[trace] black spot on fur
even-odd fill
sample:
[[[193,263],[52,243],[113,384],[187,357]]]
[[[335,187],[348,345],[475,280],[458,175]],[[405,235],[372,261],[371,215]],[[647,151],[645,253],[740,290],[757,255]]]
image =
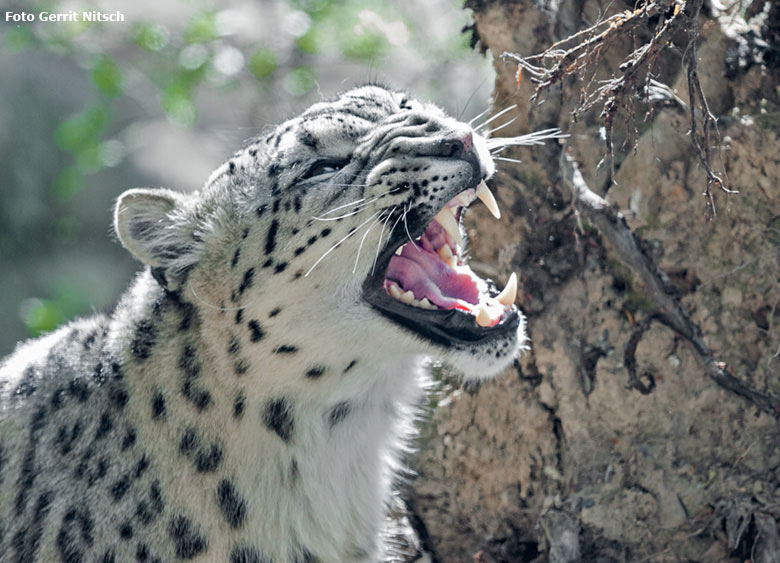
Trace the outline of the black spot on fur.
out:
[[[239,392],[236,397],[234,401],[233,410],[233,418],[240,419],[243,415],[245,410],[246,402],[246,397],[243,392]]]
[[[136,549],[135,557],[136,561],[143,562],[148,561],[150,554],[149,547],[145,544],[139,542]]]
[[[326,369],[324,366],[318,365],[309,369],[306,373],[306,377],[315,379],[321,377],[325,373]]]
[[[207,540],[199,531],[188,517],[181,515],[177,515],[170,520],[168,532],[174,543],[177,557],[181,559],[191,559],[207,550]]]
[[[200,441],[195,430],[191,428],[187,428],[182,435],[179,446],[180,453],[186,456],[190,455],[199,445]]]
[[[272,258],[268,258],[262,265],[262,268],[266,269],[273,265],[274,261]]]
[[[198,453],[195,460],[195,466],[197,471],[203,473],[209,473],[215,471],[219,466],[223,457],[223,453],[221,448],[213,443],[208,451],[201,450]]]
[[[79,563],[83,561],[85,551],[83,547],[90,548],[94,542],[94,523],[86,508],[78,508],[71,506],[66,512],[63,518],[61,527],[57,535],[56,542],[61,560],[66,563]]]
[[[133,476],[136,480],[142,477],[142,476],[150,466],[150,462],[148,457],[144,453],[134,467]]]
[[[233,161],[229,161],[229,168],[228,172],[231,176],[232,175],[235,173],[236,166],[234,162]]]
[[[306,146],[316,150],[318,145],[318,142],[315,136],[310,132],[303,128],[299,133],[299,141]]]
[[[287,262],[281,262],[276,265],[274,269],[274,274],[277,274],[283,272],[286,268],[288,264]]]
[[[12,547],[16,553],[15,561],[21,562],[35,560],[40,546],[40,540],[43,534],[44,526],[45,521],[50,511],[51,504],[55,496],[52,491],[47,491],[39,496],[31,520],[21,526],[19,530],[12,538],[10,547]],[[0,545],[2,542],[2,534],[0,534]]]
[[[243,319],[243,308],[239,308],[236,312],[235,317],[235,324],[241,324],[241,323]]]
[[[120,525],[119,534],[121,539],[126,541],[132,539],[133,535],[134,535],[134,531],[130,522],[127,521]]]
[[[267,204],[264,204],[259,206],[256,210],[256,215],[257,213],[258,218],[262,217],[265,212],[267,208]]]
[[[322,238],[326,237],[332,232],[330,228],[326,228],[321,231],[320,236]]]
[[[250,366],[249,362],[244,359],[238,359],[234,364],[234,370],[237,375],[244,375],[249,370]]]
[[[109,397],[114,406],[120,409],[125,407],[129,399],[129,395],[126,389],[123,384],[113,384],[109,390]]]
[[[129,489],[131,484],[131,480],[129,475],[125,474],[115,481],[111,486],[110,490],[110,494],[115,503],[123,498]]]
[[[104,412],[101,416],[95,436],[95,440],[99,440],[105,437],[112,430],[113,426],[113,422],[111,417],[108,412]]]
[[[294,428],[294,420],[291,413],[291,407],[287,399],[281,398],[269,401],[265,408],[263,415],[263,420],[266,426],[280,437],[285,442],[290,442]]]
[[[258,321],[253,319],[248,322],[248,327],[251,331],[250,340],[253,342],[257,342],[263,338],[265,334],[263,330],[259,324]]]
[[[309,238],[307,242],[308,245],[313,245],[318,239],[319,238],[315,235]]]
[[[302,203],[301,199],[299,195],[294,196],[294,209],[296,213],[300,213],[302,207]]]
[[[240,545],[235,547],[231,550],[229,563],[272,563],[271,559],[265,556],[262,552],[255,548],[243,545]]]
[[[254,268],[249,268],[245,273],[242,281],[238,289],[239,295],[243,295],[243,294],[247,289],[251,288],[253,284]]]
[[[271,223],[267,236],[265,247],[265,254],[267,255],[271,254],[274,250],[276,246],[276,238],[279,226],[279,223],[277,219],[274,219]]]
[[[280,198],[274,200],[272,206],[272,211],[275,215],[279,211],[281,204],[281,200]]]
[[[349,414],[351,410],[351,406],[348,402],[344,401],[337,404],[329,411],[328,419],[330,427],[332,428],[336,425],[344,420]]]
[[[125,451],[130,448],[135,444],[136,440],[136,432],[134,428],[128,425],[120,446],[120,451]]]
[[[297,352],[298,348],[293,345],[281,345],[274,350],[274,353],[281,354],[293,354]]]
[[[236,336],[231,336],[227,350],[230,355],[235,355],[239,353],[240,349],[240,342]]]
[[[231,260],[231,268],[235,268],[240,258],[241,251],[241,247],[237,247]]]
[[[181,388],[182,395],[190,401],[200,412],[212,406],[213,402],[210,392],[201,388],[190,379],[184,381]]]
[[[272,318],[278,315],[281,311],[282,310],[281,307],[275,307],[269,314],[269,318]]]
[[[267,173],[269,177],[273,177],[277,176],[280,172],[281,170],[281,166],[277,163],[272,163],[268,166]]]
[[[115,553],[113,549],[109,549],[103,553],[102,557],[99,559],[100,563],[116,563],[116,557]]]
[[[305,252],[306,248],[305,246],[303,246],[296,248],[294,251],[294,255],[297,256],[298,256],[304,252]]]
[[[71,396],[75,398],[82,403],[86,402],[91,394],[90,390],[87,383],[81,379],[77,378],[70,381],[69,386],[69,392]]]
[[[358,361],[357,359],[353,359],[346,367],[343,371],[344,375],[345,374],[351,370],[357,363]]]
[[[291,461],[289,471],[290,477],[290,481],[294,484],[297,480],[299,476],[299,468],[297,460],[294,457]]]
[[[166,402],[162,392],[156,391],[153,397],[152,402],[152,416],[154,420],[160,420],[165,418],[166,414]]]
[[[232,528],[237,529],[243,525],[246,519],[246,503],[237,490],[234,484],[226,479],[220,481],[217,490],[217,502],[226,520]]]
[[[138,361],[145,361],[151,354],[152,349],[156,343],[157,331],[153,323],[148,319],[142,319],[136,324],[134,337],[131,343],[130,348],[133,355]]]
[[[294,563],[318,563],[319,559],[308,549],[305,547],[300,547],[300,553],[296,554],[294,561]]]

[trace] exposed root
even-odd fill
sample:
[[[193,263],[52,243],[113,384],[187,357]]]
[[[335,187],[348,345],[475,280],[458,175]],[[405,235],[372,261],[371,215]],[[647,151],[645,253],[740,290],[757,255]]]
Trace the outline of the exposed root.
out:
[[[678,333],[690,343],[704,365],[708,375],[720,386],[748,400],[759,409],[776,417],[780,417],[780,398],[771,394],[761,392],[733,376],[725,363],[718,361],[701,336],[701,331],[684,309],[677,296],[677,292],[664,272],[660,270],[651,256],[643,251],[639,240],[624,220],[622,214],[589,188],[576,163],[564,149],[560,158],[561,174],[565,182],[572,189],[575,210],[597,228],[602,236],[611,243],[619,259],[641,279],[657,309],[653,315],[642,321],[627,347],[625,361],[630,377],[629,386],[639,389],[643,393],[652,391],[651,384],[645,384],[636,374],[636,364],[633,354],[640,339],[652,320],[658,320]]]

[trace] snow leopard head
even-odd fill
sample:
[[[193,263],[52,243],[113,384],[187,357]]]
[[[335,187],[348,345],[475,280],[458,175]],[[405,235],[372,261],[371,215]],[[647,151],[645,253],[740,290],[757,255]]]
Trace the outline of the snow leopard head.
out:
[[[304,346],[316,354],[355,353],[379,362],[402,356],[429,356],[455,365],[467,375],[479,377],[497,373],[515,358],[525,341],[524,318],[515,305],[517,282],[513,274],[503,291],[470,271],[465,255],[463,216],[470,204],[480,198],[498,218],[499,209],[485,182],[495,173],[490,149],[498,146],[466,124],[446,115],[440,108],[383,87],[372,85],[353,89],[329,101],[318,103],[264,135],[252,140],[213,173],[201,192],[185,195],[166,190],[129,190],[119,199],[114,222],[122,243],[139,259],[150,266],[158,282],[195,305],[220,311],[230,324],[244,327],[250,341],[269,343],[273,351]]]

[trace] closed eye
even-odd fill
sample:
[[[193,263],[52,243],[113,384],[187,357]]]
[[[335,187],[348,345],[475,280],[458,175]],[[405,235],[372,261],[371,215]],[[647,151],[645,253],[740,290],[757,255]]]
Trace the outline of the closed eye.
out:
[[[332,174],[340,170],[349,163],[345,160],[322,160],[314,163],[300,179],[307,179],[323,175]]]

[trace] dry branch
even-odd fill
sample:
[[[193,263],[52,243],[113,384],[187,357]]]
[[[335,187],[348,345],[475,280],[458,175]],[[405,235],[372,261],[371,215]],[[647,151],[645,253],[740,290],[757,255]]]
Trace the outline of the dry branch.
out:
[[[658,320],[675,331],[691,343],[698,356],[704,365],[708,375],[720,386],[748,400],[761,410],[780,418],[780,398],[767,393],[763,393],[744,383],[730,374],[727,365],[717,360],[702,338],[700,329],[692,320],[678,299],[677,292],[664,272],[658,268],[652,257],[645,252],[637,237],[626,223],[621,213],[588,187],[576,163],[564,149],[560,158],[561,174],[566,184],[572,189],[574,209],[596,227],[602,236],[611,243],[619,259],[640,278],[657,309],[645,323],[640,324],[636,341],[633,345],[634,351],[639,339],[651,320]],[[641,390],[646,387],[637,376],[634,362],[629,368],[631,378],[630,385]],[[630,364],[632,358],[628,357],[626,363]]]
[[[704,0],[640,0],[638,8],[613,15],[552,45],[541,53],[525,57],[514,53],[503,53],[502,58],[514,61],[518,66],[518,72],[529,76],[537,87],[530,101],[537,102],[541,94],[570,76],[585,75],[576,107],[571,112],[574,119],[598,103],[602,104],[601,119],[604,125],[606,152],[614,182],[613,124],[618,111],[625,107],[627,125],[634,117],[634,102],[639,98],[652,105],[661,85],[654,78],[653,71],[662,53],[672,44],[676,33],[682,30],[688,31],[688,43],[685,50],[689,96],[690,132],[695,151],[707,174],[707,184],[704,192],[712,218],[716,213],[711,189],[714,184],[727,193],[739,193],[727,188],[727,182],[711,167],[712,149],[711,131],[717,132],[717,120],[710,110],[697,73],[696,42],[699,37],[698,18]],[[650,38],[626,56],[608,79],[596,80],[597,67],[602,51],[625,36],[633,37],[637,30],[649,26],[652,17],[658,17],[658,21]],[[701,121],[701,138],[697,131],[697,119]],[[648,111],[646,119],[653,113]]]

